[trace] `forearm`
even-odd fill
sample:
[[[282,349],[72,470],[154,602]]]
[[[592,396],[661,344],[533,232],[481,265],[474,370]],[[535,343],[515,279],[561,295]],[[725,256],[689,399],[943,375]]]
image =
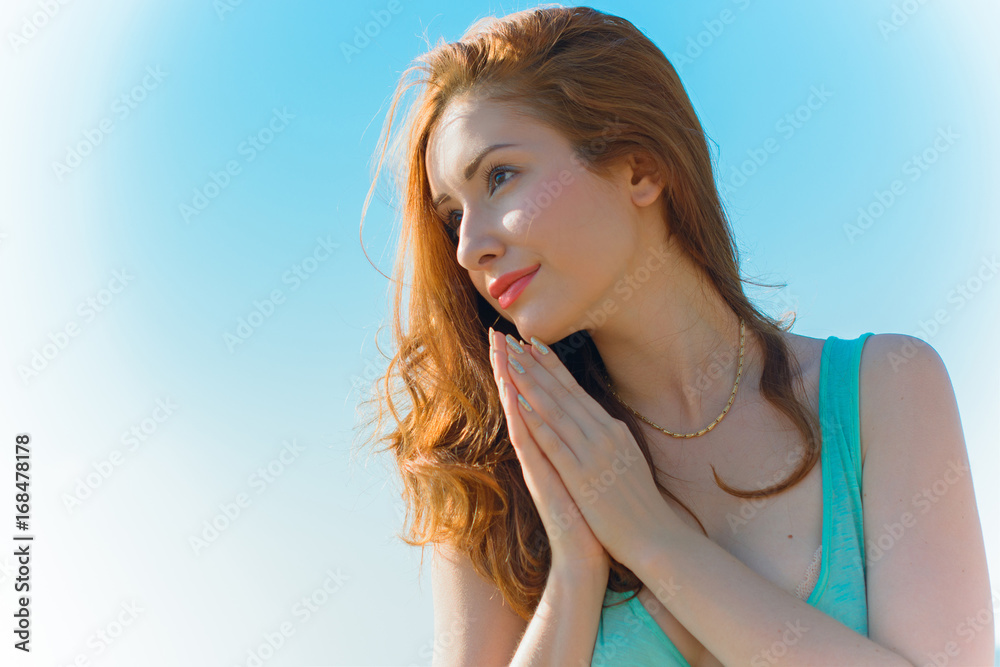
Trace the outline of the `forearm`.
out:
[[[701,533],[678,521],[676,525],[652,538],[629,567],[657,596],[670,613],[722,663],[729,665],[772,665],[779,657],[782,665],[872,665],[900,667],[913,665],[901,656],[861,635],[811,605],[780,588],[751,569]]]
[[[608,577],[606,572],[593,571],[582,573],[554,568],[550,573],[546,586],[535,613],[529,623],[511,662],[511,667],[587,666],[591,664]]]

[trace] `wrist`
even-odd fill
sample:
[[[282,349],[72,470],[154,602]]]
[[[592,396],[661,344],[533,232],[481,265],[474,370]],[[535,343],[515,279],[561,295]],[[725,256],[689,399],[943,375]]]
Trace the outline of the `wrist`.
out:
[[[647,530],[642,533],[644,537],[641,543],[637,545],[629,562],[623,562],[631,571],[641,578],[657,568],[664,558],[680,545],[688,543],[694,536],[702,536],[701,532],[696,530],[674,514],[658,523],[655,530]]]
[[[606,588],[610,572],[610,561],[598,564],[563,562],[554,559],[548,577],[548,581],[566,582],[574,586],[586,585],[595,587]]]

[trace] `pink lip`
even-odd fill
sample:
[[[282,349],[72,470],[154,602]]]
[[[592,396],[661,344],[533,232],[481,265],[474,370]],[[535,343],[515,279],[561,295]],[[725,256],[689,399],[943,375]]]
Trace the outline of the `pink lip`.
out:
[[[498,298],[498,302],[501,308],[507,309],[510,305],[520,294],[527,286],[539,270],[537,269],[531,273],[526,275],[512,283]]]

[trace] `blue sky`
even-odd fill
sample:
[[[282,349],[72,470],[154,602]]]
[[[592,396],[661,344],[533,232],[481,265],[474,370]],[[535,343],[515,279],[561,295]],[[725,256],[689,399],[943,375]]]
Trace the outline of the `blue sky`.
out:
[[[105,664],[179,664],[193,650],[206,664],[243,664],[281,627],[292,628],[268,665],[428,665],[432,637],[430,574],[419,555],[393,536],[402,525],[397,485],[387,461],[350,460],[358,438],[356,406],[383,363],[397,222],[382,181],[358,237],[376,146],[395,83],[409,63],[439,37],[452,41],[482,15],[501,15],[533,5],[414,1],[322,2],[6,3],[0,11],[0,325],[4,435],[30,431],[34,442],[36,532],[49,545],[38,550],[37,664],[70,664],[79,655]],[[864,332],[913,334],[929,342],[946,361],[959,403],[994,580],[1000,571],[1000,494],[990,482],[998,467],[1000,324],[996,6],[992,2],[603,2],[592,6],[630,19],[673,61],[712,141],[720,187],[740,246],[745,275],[758,281],[788,285],[772,291],[747,288],[770,313],[797,310],[795,333],[853,338]],[[131,603],[144,609],[112,644],[93,640]],[[9,586],[10,557],[0,561],[0,585]]]

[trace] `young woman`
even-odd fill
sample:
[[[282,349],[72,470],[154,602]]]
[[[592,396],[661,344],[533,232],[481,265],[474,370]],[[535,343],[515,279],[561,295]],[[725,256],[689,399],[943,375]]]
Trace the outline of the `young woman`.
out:
[[[441,44],[420,58],[418,82],[424,85],[395,147],[401,172],[402,220],[398,274],[411,262],[408,327],[400,323],[403,282],[396,282],[394,332],[398,351],[388,369],[383,397],[397,424],[384,439],[399,464],[408,510],[410,545],[434,544],[435,665],[861,665],[988,664],[993,655],[993,627],[967,625],[992,609],[983,541],[957,406],[946,369],[934,349],[909,335],[867,333],[853,339],[804,337],[758,310],[744,292],[734,240],[717,194],[706,137],[672,65],[629,21],[584,7],[544,7],[477,24],[457,43]]]

